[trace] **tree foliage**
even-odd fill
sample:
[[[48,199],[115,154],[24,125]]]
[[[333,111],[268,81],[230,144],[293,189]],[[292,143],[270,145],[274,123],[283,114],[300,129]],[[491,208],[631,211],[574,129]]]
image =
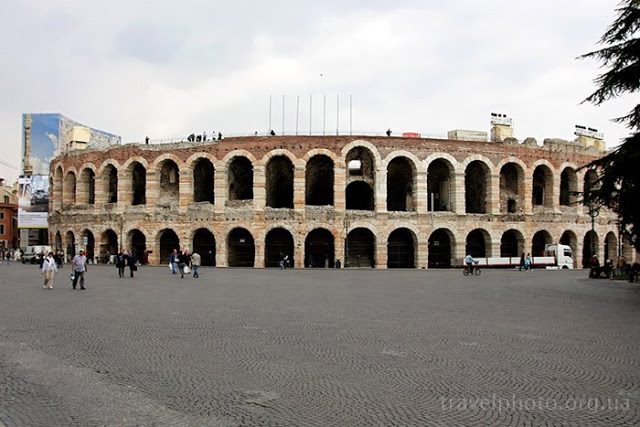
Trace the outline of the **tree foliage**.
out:
[[[585,167],[595,169],[598,173],[598,179],[584,195],[584,199],[598,207],[607,206],[617,213],[626,233],[638,249],[640,249],[640,160],[640,103],[627,114],[613,120],[625,124],[630,130],[632,134],[623,140],[622,144],[605,156],[590,163]],[[604,70],[595,80],[596,90],[583,101],[599,105],[608,100],[626,94],[634,93],[640,91],[640,40],[637,36],[640,25],[640,0],[623,0],[617,8],[617,17],[599,41],[603,48],[586,54],[579,58],[594,58],[600,61]]]

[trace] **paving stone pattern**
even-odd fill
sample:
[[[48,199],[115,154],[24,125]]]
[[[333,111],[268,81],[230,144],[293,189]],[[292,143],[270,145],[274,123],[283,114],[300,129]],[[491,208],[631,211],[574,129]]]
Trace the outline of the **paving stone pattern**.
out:
[[[391,271],[204,269],[200,280],[171,275],[166,267],[143,267],[134,279],[118,279],[116,268],[94,267],[87,274],[87,291],[71,290],[67,269],[56,278],[54,291],[43,289],[37,267],[0,264],[0,426],[185,425],[325,426],[574,425],[638,425],[640,421],[640,287],[625,282],[584,280],[585,271],[484,271],[480,277],[463,277],[460,271]]]

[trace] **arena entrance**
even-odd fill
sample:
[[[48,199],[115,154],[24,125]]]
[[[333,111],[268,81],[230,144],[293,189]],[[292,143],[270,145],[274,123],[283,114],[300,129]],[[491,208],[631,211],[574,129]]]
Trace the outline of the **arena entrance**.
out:
[[[134,258],[138,260],[142,264],[148,264],[148,258],[146,252],[146,237],[140,230],[134,229],[129,232],[129,237],[131,252]]]
[[[365,228],[357,228],[348,233],[346,244],[346,258],[345,267],[366,267],[373,268],[375,265],[375,237],[371,231]]]
[[[430,235],[428,242],[428,268],[451,268],[452,250],[452,243],[449,230],[443,229],[437,229]]]
[[[334,244],[334,238],[330,231],[320,228],[311,231],[307,236],[305,240],[305,266],[310,268],[317,267],[322,268],[326,267],[333,268],[334,266],[335,253]]]
[[[243,228],[235,228],[228,234],[227,243],[228,265],[230,267],[254,267],[255,259],[255,249],[254,240],[250,232]]]
[[[84,245],[84,249],[86,253],[87,260],[93,262],[95,254],[95,239],[93,234],[90,230],[85,230],[82,235],[82,245]]]
[[[283,228],[274,228],[267,233],[265,240],[265,267],[279,267],[279,263],[283,256],[288,256],[292,267],[294,264],[294,241],[290,232]]]
[[[599,250],[598,240],[598,236],[595,232],[590,230],[585,234],[583,242],[583,246],[582,263],[583,268],[587,268],[590,266],[590,262],[593,255],[597,255]]]
[[[119,251],[118,241],[118,237],[114,230],[108,229],[102,235],[102,239],[100,250],[100,257],[107,257],[103,261],[106,263],[109,259],[108,260],[109,255],[117,254]]]
[[[168,263],[171,255],[174,249],[180,251],[180,242],[179,238],[175,232],[171,229],[166,229],[161,232],[159,241],[160,253],[160,263]]]
[[[468,254],[475,258],[481,258],[488,257],[488,254],[490,246],[490,238],[489,234],[484,230],[480,229],[476,229],[467,234],[466,242],[465,255]]]
[[[200,228],[194,234],[192,244],[193,252],[198,253],[201,257],[201,266],[216,266],[216,244],[214,236],[208,229]]]
[[[413,232],[406,228],[400,228],[393,231],[389,236],[387,246],[387,252],[388,256],[387,265],[388,268],[415,268],[415,240]]]

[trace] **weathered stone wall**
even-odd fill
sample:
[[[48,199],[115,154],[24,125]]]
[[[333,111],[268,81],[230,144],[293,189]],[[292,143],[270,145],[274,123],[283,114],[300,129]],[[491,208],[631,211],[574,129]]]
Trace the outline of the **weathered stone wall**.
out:
[[[164,230],[171,229],[178,235],[180,246],[191,248],[197,229],[208,229],[215,237],[215,258],[218,266],[227,266],[229,248],[235,251],[243,242],[228,242],[229,233],[238,226],[249,231],[255,244],[255,267],[265,266],[265,239],[270,230],[277,228],[288,230],[293,241],[293,258],[297,267],[303,267],[310,257],[305,251],[305,240],[313,229],[324,228],[333,236],[334,258],[344,260],[346,251],[360,250],[354,246],[345,248],[347,233],[358,228],[367,228],[374,237],[374,263],[377,268],[387,267],[389,251],[405,250],[389,241],[389,234],[400,228],[408,229],[413,237],[413,267],[427,268],[430,249],[440,250],[427,242],[434,231],[444,228],[451,237],[448,244],[451,264],[458,264],[465,254],[467,235],[478,228],[486,238],[487,256],[500,256],[502,235],[508,230],[515,230],[524,252],[531,252],[534,233],[543,231],[556,243],[564,234],[574,236],[572,244],[579,265],[585,236],[591,228],[591,220],[582,204],[560,205],[561,173],[566,168],[576,171],[578,189],[582,190],[585,170],[577,170],[599,153],[548,143],[541,147],[529,140],[523,144],[372,137],[272,137],[232,138],[214,142],[153,145],[130,144],[111,148],[70,152],[53,160],[50,171],[54,189],[50,206],[50,229],[53,235],[60,233],[65,250],[72,239],[80,246],[85,245],[81,236],[94,235],[96,255],[105,244],[106,230],[113,230],[124,247],[129,249],[134,229],[145,235],[151,263],[160,263],[160,242]],[[333,206],[305,206],[306,164],[316,155],[325,155],[333,161]],[[430,163],[440,160],[451,166],[448,199],[449,211],[429,212],[427,173]],[[236,156],[246,157],[253,165],[253,199],[229,201],[229,166]],[[278,191],[278,184],[273,177],[291,175],[273,173],[272,157],[284,166],[286,158],[293,166],[293,208],[272,208],[268,206],[267,191]],[[194,168],[200,159],[208,159],[214,167],[213,202],[194,202],[194,194],[203,190],[194,187]],[[354,180],[364,181],[373,191],[373,210],[346,210],[345,187]],[[477,196],[465,194],[465,175],[473,162],[474,180],[483,179],[484,213],[467,213],[465,201]],[[387,211],[387,187],[396,188],[386,181],[397,176],[412,178],[412,184],[401,183],[408,190],[407,203],[391,203],[407,207],[405,211]],[[605,236],[617,232],[614,215],[603,211],[597,219],[596,229],[600,259],[604,258]],[[534,206],[532,202],[533,170],[542,164],[548,171],[544,206]],[[145,204],[133,205],[132,165],[136,161],[146,169]],[[117,203],[107,203],[109,182],[107,172],[111,166],[117,170]],[[363,176],[349,174],[346,163],[355,154],[363,159]],[[508,164],[518,171],[517,182],[505,187],[505,178],[499,172]],[[89,169],[95,173],[95,204],[89,204],[87,176]],[[508,212],[506,198],[516,199],[516,212]],[[412,170],[400,173],[395,165],[401,164]],[[272,242],[270,248],[288,247],[282,242]],[[74,180],[76,195],[67,194]],[[389,163],[400,157],[402,162],[396,161],[389,175]],[[267,189],[269,168],[272,177]],[[174,163],[178,173],[170,171]],[[485,176],[475,176],[483,169]]]

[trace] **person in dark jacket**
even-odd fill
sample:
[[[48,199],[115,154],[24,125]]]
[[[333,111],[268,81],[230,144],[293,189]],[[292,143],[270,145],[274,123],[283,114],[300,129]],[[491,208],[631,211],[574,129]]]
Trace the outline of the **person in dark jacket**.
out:
[[[185,248],[178,256],[178,268],[180,272],[181,278],[184,278],[185,268],[185,267],[190,266],[191,261],[191,257],[189,251]]]
[[[118,270],[118,274],[120,278],[124,278],[124,272],[126,264],[126,260],[124,255],[122,251],[121,251],[116,255],[115,264]]]
[[[130,277],[133,278],[134,276],[134,272],[137,271],[137,261],[136,259],[131,252],[127,251],[124,256],[125,257],[126,265],[129,267],[130,271]]]

